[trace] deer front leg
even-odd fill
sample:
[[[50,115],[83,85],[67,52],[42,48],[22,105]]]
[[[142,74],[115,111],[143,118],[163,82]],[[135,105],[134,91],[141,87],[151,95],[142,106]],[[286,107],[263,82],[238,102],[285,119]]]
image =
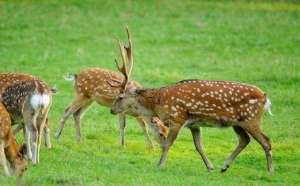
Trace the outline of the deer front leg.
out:
[[[169,132],[167,138],[163,144],[162,147],[162,152],[159,163],[159,167],[163,167],[166,157],[170,148],[173,144],[177,137],[179,131],[181,127],[181,125],[175,124],[176,125],[171,125],[170,129],[169,127]]]
[[[144,133],[146,140],[148,143],[150,149],[154,149],[154,146],[152,141],[149,135],[146,125],[145,121],[141,118],[136,118],[138,122]]]
[[[120,115],[119,113],[119,119],[120,135],[120,143],[121,147],[124,147],[125,143],[125,134],[126,118],[125,113],[121,113]]]
[[[213,170],[213,166],[208,159],[204,153],[202,148],[201,137],[201,133],[200,128],[190,128],[191,133],[192,133],[194,144],[196,149],[200,155],[207,168],[207,169],[209,172]]]
[[[2,164],[5,176],[10,176],[10,173],[8,168],[7,161],[4,148],[5,148],[5,146],[4,142],[1,142],[0,145],[0,156],[1,164]]]

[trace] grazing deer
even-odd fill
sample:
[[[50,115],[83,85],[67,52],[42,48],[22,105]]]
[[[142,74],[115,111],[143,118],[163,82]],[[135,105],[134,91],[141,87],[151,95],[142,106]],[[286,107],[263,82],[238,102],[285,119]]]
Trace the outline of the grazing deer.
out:
[[[38,78],[29,74],[19,73],[0,73],[0,95],[4,92],[7,87],[25,80],[37,80]],[[50,131],[48,122],[48,118],[47,117],[44,129],[44,133],[45,143],[46,148],[50,149],[52,145],[51,144],[50,135]],[[13,133],[14,133],[15,136],[21,129],[25,130],[24,125],[23,123],[20,124],[18,123],[19,124]],[[13,123],[13,125],[16,124],[16,123]]]
[[[6,108],[9,113],[11,117],[13,122],[20,123],[20,122],[24,123],[25,133],[25,142],[27,145],[27,152],[29,157],[34,165],[39,163],[39,156],[41,137],[41,133],[46,121],[51,104],[52,100],[52,95],[56,91],[53,89],[49,89],[43,81],[37,79],[35,80],[25,80],[15,84],[8,86],[4,91],[1,96],[1,101]],[[31,147],[30,140],[30,136],[32,136],[32,150]]]
[[[11,126],[11,119],[9,114],[3,104],[0,101],[0,160],[4,170],[4,174],[7,176],[10,176],[9,168],[7,164],[7,158],[14,171],[15,175],[19,177],[22,176],[23,172],[27,169],[28,161],[26,153],[27,153],[27,148],[26,144],[23,144],[20,148],[19,146],[14,138]]]
[[[273,170],[272,161],[271,144],[269,138],[264,135],[259,127],[264,111],[267,110],[271,113],[271,103],[264,92],[254,86],[235,82],[217,81],[191,80],[184,80],[173,85],[157,89],[138,89],[129,91],[119,95],[112,107],[111,112],[114,114],[123,113],[124,111],[143,116],[144,118],[159,117],[169,128],[168,137],[162,145],[162,154],[159,163],[160,167],[164,164],[168,151],[177,137],[178,133],[182,127],[186,127],[190,129],[193,137],[195,147],[210,172],[214,168],[204,153],[202,149],[200,134],[200,126],[225,127],[232,126],[239,139],[239,144],[225,162],[222,168],[222,172],[226,171],[237,156],[247,145],[250,141],[249,134],[263,147],[266,157],[268,170],[271,174]]]
[[[65,78],[68,80],[74,80],[75,97],[73,100],[65,110],[62,118],[60,122],[60,126],[56,133],[57,140],[60,136],[64,127],[66,121],[70,115],[73,115],[75,122],[77,141],[80,141],[81,137],[80,126],[80,121],[81,117],[90,105],[94,102],[107,107],[111,107],[116,98],[120,94],[120,90],[140,88],[141,86],[138,82],[134,81],[128,81],[132,70],[133,64],[133,55],[132,48],[131,35],[126,26],[126,30],[128,38],[128,47],[125,47],[128,55],[129,61],[128,67],[127,68],[125,62],[121,68],[116,62],[118,69],[122,68],[126,72],[125,77],[121,74],[108,70],[97,68],[92,68],[84,69],[78,74],[71,77]],[[153,144],[149,136],[144,120],[141,116],[133,114],[135,115],[131,115],[136,118],[144,133],[146,139],[149,144],[150,148],[153,148]],[[120,137],[120,142],[121,146],[125,146],[124,145],[125,113],[119,113]],[[153,126],[158,132],[156,136],[157,138],[161,138],[166,137],[167,128],[163,125],[157,124]],[[124,50],[119,41],[119,45],[121,52]],[[127,87],[121,87],[124,85],[124,81],[128,82]],[[122,55],[122,60],[125,61],[125,54],[121,53]]]

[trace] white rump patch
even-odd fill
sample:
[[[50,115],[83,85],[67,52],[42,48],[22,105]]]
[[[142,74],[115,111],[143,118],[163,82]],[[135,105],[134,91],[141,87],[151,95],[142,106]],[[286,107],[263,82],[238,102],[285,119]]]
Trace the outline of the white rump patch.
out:
[[[32,107],[36,110],[40,107],[42,106],[46,107],[49,106],[50,102],[50,96],[47,94],[34,94],[31,98],[30,102]]]

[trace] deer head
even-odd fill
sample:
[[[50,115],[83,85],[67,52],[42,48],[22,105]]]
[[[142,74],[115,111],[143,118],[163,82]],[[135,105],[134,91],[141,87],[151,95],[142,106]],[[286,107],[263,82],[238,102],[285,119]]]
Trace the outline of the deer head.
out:
[[[27,146],[28,145],[24,144],[19,148],[19,152],[16,158],[13,163],[13,167],[15,172],[15,175],[19,177],[23,175],[23,173],[27,170],[28,162],[27,150]]]

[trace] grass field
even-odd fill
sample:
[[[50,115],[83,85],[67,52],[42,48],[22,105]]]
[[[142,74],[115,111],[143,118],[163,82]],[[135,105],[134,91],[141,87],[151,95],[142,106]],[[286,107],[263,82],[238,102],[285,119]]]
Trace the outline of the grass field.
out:
[[[284,2],[260,1],[209,2],[187,1],[89,1],[61,1],[41,2],[25,0],[21,2],[15,1],[0,1],[0,72],[26,72],[43,78],[50,86],[57,85],[59,92],[54,98],[54,102],[50,113],[51,135],[53,137],[64,108],[73,99],[72,84],[63,80],[63,75],[77,72],[84,67],[98,67],[116,70],[113,61],[114,57],[119,55],[115,41],[115,37],[126,39],[123,26],[128,24],[133,35],[135,62],[132,78],[139,81],[146,87],[160,87],[184,79],[190,78],[239,81],[257,85],[267,92],[273,104],[273,117],[266,114],[262,123],[262,129],[272,139],[275,173],[271,176],[267,173],[264,151],[254,140],[240,155],[226,173],[221,174],[220,169],[227,157],[238,143],[238,139],[231,129],[223,129],[203,128],[204,149],[216,169],[212,173],[208,173],[202,161],[194,149],[191,135],[187,129],[183,129],[168,156],[165,168],[160,169],[156,166],[160,153],[158,144],[153,152],[147,148],[142,132],[136,121],[128,117],[126,132],[126,149],[119,148],[118,117],[110,115],[110,109],[94,104],[82,120],[83,140],[79,145],[76,141],[73,120],[69,120],[60,140],[52,139],[54,149],[48,150],[42,147],[41,152],[41,162],[37,167],[30,166],[24,178],[28,185],[171,185],[297,185],[300,181],[300,26],[300,5],[295,1]],[[15,185],[14,177],[5,178],[0,170],[0,185]]]

